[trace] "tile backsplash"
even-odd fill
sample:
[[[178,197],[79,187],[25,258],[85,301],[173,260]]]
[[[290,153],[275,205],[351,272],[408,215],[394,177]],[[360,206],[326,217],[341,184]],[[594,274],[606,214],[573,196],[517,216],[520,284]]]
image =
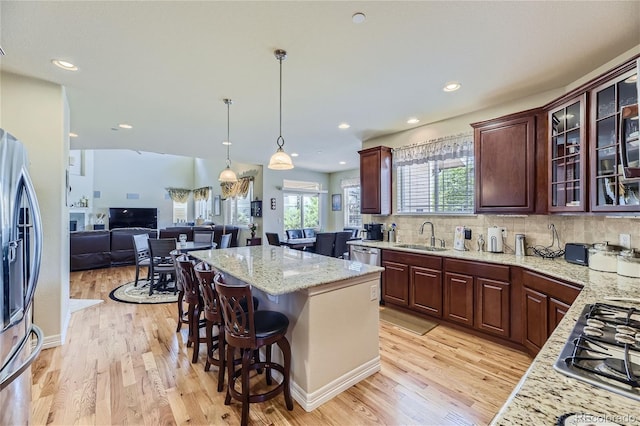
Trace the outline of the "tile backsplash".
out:
[[[640,217],[587,216],[533,215],[524,216],[502,215],[442,216],[408,216],[402,215],[380,216],[370,216],[364,215],[363,219],[365,223],[374,222],[387,224],[386,228],[393,223],[397,224],[396,233],[397,241],[403,243],[429,243],[430,227],[426,227],[423,235],[419,234],[420,225],[427,220],[434,224],[436,238],[444,239],[448,248],[452,248],[455,226],[464,226],[472,230],[472,237],[465,245],[471,250],[477,250],[477,238],[481,233],[486,240],[488,227],[496,226],[506,228],[507,232],[505,253],[513,252],[516,234],[520,233],[525,234],[526,246],[551,246],[552,240],[551,223],[557,230],[561,249],[567,242],[576,243],[590,243],[607,241],[611,244],[619,244],[619,234],[629,234],[632,247],[640,250]]]

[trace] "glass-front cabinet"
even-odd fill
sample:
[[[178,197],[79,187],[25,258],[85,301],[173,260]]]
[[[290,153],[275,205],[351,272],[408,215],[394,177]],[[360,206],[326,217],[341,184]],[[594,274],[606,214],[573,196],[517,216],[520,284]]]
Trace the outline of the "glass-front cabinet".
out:
[[[586,197],[586,122],[585,117],[586,93],[551,110],[548,115],[549,125],[549,140],[550,144],[549,155],[549,182],[550,186],[549,211],[556,212],[579,211],[585,211],[587,202]]]
[[[633,159],[637,157],[637,108],[635,114],[636,120],[634,136],[633,114],[628,112],[630,107],[638,103],[637,83],[637,71],[634,69],[593,89],[590,93],[591,107],[590,116],[591,120],[590,125],[591,184],[590,195],[592,211],[640,211],[640,179],[625,175],[625,167],[622,161],[623,156]],[[622,118],[624,108],[626,117]]]

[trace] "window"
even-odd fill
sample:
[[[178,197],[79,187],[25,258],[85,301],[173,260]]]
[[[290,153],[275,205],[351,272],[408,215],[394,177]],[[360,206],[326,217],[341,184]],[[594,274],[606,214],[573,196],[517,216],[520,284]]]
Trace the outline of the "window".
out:
[[[238,196],[228,201],[231,204],[230,209],[231,210],[230,223],[234,225],[248,225],[252,221],[251,217],[250,206],[251,201],[253,198],[253,181],[249,181],[249,188],[246,196],[244,197]]]
[[[173,201],[173,223],[175,224],[181,222],[187,222],[188,204],[187,202],[183,202]]]
[[[344,227],[349,227],[362,228],[362,222],[360,196],[361,192],[359,178],[353,179],[346,179],[342,181],[344,205]]]
[[[397,209],[398,213],[417,213],[468,214],[474,212],[474,170],[473,143],[471,134],[461,136],[449,137],[417,145],[394,149],[394,166],[396,170],[396,177]]]
[[[194,215],[196,219],[208,220],[212,220],[213,214],[212,210],[211,193],[211,187],[204,187],[193,190],[195,210]]]
[[[319,200],[320,188],[320,183],[292,181],[285,180],[283,187],[283,193],[284,223],[285,229],[320,228]]]

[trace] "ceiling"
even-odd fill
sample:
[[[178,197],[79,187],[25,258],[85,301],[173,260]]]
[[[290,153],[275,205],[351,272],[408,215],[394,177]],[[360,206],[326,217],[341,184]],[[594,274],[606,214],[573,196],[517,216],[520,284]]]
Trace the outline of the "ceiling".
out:
[[[362,140],[441,120],[566,85],[640,43],[640,1],[514,1],[441,1],[303,1],[163,2],[141,1],[0,1],[0,45],[7,54],[0,59],[0,69],[57,83],[66,87],[71,113],[72,149],[128,149],[209,158],[224,157],[228,113],[223,98],[231,98],[230,117],[231,161],[264,165],[275,150],[279,131],[279,64],[273,52],[280,47],[289,53],[282,65],[282,133],[287,153],[300,153],[294,160],[296,167],[324,172],[356,168]],[[80,67],[76,73],[53,67],[51,59],[64,59]],[[442,86],[453,79],[463,85],[458,92],[445,93]],[[366,21],[358,25],[352,22],[354,12],[366,13]],[[420,118],[420,124],[407,125],[408,117]],[[118,129],[120,122],[133,125],[131,130]],[[352,125],[347,130],[337,128],[342,121]]]

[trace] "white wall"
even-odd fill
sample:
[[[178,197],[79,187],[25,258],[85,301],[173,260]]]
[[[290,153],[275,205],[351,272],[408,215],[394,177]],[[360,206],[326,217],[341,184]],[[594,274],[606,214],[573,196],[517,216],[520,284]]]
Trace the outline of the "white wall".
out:
[[[172,226],[173,215],[172,211],[173,205],[165,188],[172,187],[194,189],[194,159],[190,157],[185,157],[144,152],[140,153],[130,150],[94,150],[94,190],[100,192],[100,198],[89,199],[93,206],[93,213],[102,212],[107,214],[110,207],[123,207],[158,208],[158,228]],[[190,209],[190,219],[193,220],[193,210]],[[133,195],[139,198],[126,198]]]
[[[0,126],[23,142],[27,146],[30,162],[30,171],[41,211],[44,237],[41,267],[34,303],[34,321],[44,331],[46,348],[63,343],[69,314],[69,246],[68,211],[65,205],[65,171],[68,159],[69,108],[64,90],[61,86],[23,76],[7,73],[0,73]]]

